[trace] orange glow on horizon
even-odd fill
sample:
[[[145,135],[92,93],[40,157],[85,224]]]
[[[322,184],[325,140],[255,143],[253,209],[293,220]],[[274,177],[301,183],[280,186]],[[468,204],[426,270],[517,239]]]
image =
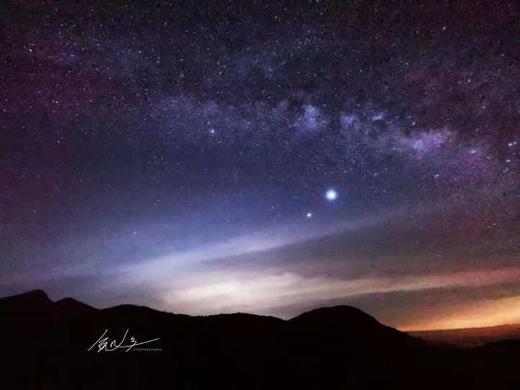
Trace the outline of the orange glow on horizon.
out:
[[[487,327],[520,323],[520,296],[511,297],[492,300],[486,300],[469,303],[467,307],[457,308],[448,312],[443,315],[437,315],[429,320],[421,321],[408,325],[397,327],[403,331],[442,330]]]

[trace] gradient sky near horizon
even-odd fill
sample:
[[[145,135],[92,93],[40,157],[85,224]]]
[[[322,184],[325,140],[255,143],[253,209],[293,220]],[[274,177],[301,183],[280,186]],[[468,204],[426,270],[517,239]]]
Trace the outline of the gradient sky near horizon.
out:
[[[396,2],[379,1],[223,2],[184,2],[7,0],[0,3],[0,296],[42,287],[55,299],[69,295],[99,308],[128,302],[191,315],[243,311],[287,318],[318,306],[346,304],[361,308],[383,322],[404,329],[452,328],[520,322],[520,5],[514,1]]]

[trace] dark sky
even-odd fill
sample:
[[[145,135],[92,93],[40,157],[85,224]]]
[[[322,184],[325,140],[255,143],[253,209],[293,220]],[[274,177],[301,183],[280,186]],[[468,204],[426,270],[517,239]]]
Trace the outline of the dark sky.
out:
[[[387,323],[404,328],[458,327],[520,321],[520,49],[519,3],[512,1],[358,1],[266,2],[22,1],[4,0],[0,6],[0,295],[44,287],[53,298],[72,296],[99,307],[130,302],[190,314],[243,311],[288,317],[313,307],[346,303],[362,308]]]

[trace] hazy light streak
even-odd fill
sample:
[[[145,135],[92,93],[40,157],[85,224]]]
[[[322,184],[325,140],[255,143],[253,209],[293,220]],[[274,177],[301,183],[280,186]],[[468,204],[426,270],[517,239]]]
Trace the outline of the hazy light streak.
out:
[[[459,287],[471,287],[516,281],[520,276],[520,268],[505,268],[496,270],[474,271],[434,275],[370,278],[363,278],[352,280],[342,280],[324,277],[308,278],[292,273],[286,273],[274,275],[248,275],[241,272],[216,274],[210,279],[200,279],[198,285],[177,289],[167,289],[168,282],[164,284],[163,298],[165,305],[173,310],[195,314],[204,314],[222,312],[245,311],[267,313],[271,309],[304,301],[336,299],[378,293],[386,293],[402,291],[415,291],[442,288]]]

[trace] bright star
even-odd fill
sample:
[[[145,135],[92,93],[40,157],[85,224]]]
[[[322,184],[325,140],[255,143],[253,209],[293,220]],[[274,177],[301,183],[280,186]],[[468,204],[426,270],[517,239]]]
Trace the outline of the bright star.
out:
[[[338,195],[337,191],[333,189],[328,189],[325,194],[325,198],[329,201],[333,201],[337,199]]]
[[[313,215],[312,212],[307,212],[306,217],[306,218],[310,218],[308,219],[312,218]]]

